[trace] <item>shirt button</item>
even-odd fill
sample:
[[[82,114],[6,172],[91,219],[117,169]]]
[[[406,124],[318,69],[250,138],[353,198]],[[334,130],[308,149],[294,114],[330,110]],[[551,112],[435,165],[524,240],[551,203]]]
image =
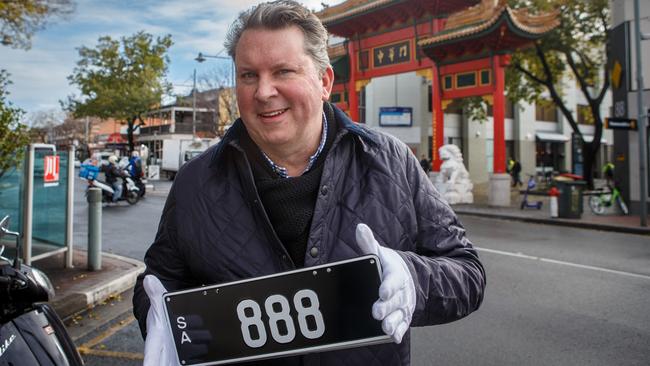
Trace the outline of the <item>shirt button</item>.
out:
[[[328,194],[329,188],[327,185],[323,185],[321,189],[321,194],[324,196]]]
[[[314,258],[318,256],[318,248],[314,247],[313,246],[310,250],[310,255]]]

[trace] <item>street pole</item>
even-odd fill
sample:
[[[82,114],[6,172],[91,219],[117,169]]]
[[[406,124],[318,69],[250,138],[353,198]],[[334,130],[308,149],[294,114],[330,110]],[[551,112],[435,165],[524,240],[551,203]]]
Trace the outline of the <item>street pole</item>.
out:
[[[193,99],[192,104],[192,134],[194,138],[196,135],[196,69],[194,69],[193,78],[193,84],[192,95]]]
[[[634,0],[635,36],[637,82],[638,137],[639,149],[639,174],[640,214],[640,226],[647,227],[647,172],[646,168],[647,140],[646,142],[647,124],[645,110],[643,103],[643,93],[644,87],[642,63],[642,58],[640,22],[640,9],[639,0]]]

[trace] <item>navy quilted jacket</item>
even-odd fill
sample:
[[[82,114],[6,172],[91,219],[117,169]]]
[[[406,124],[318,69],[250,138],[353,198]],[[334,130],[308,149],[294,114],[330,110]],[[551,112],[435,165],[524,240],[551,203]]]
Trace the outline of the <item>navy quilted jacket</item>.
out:
[[[305,258],[305,267],[356,257],[362,254],[355,243],[355,229],[358,223],[368,223],[381,245],[397,250],[409,267],[415,284],[417,298],[412,327],[446,323],[462,318],[478,308],[482,301],[485,285],[485,274],[476,252],[451,208],[441,198],[407,146],[396,139],[352,122],[343,112],[334,108],[339,131],[325,161]],[[221,283],[294,269],[291,259],[273,231],[257,193],[247,159],[237,140],[244,126],[237,120],[220,143],[186,164],[177,175],[164,208],[155,241],[145,255],[146,272],[138,278],[134,298],[134,311],[144,335],[149,302],[141,284],[144,274],[155,274],[169,290]],[[384,344],[259,362],[255,365],[349,365],[378,366],[410,364],[410,336],[407,332],[401,344]]]

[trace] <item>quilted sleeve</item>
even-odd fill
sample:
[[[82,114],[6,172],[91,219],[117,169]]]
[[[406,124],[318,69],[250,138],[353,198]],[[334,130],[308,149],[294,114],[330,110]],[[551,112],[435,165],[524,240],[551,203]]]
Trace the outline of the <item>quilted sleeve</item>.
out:
[[[477,253],[452,209],[441,197],[426,174],[421,169],[415,156],[409,152],[405,155],[405,172],[411,188],[417,223],[417,233],[414,239],[416,246],[415,251],[398,251],[409,267],[415,284],[417,300],[412,322],[412,326],[420,326],[447,323],[464,317],[478,309],[483,299],[486,282],[485,272]]]
[[[174,189],[174,184],[166,201],[160,221],[154,242],[146,252],[144,260],[146,267],[145,271],[139,275],[134,289],[133,304],[134,317],[138,320],[143,339],[146,335],[146,319],[150,304],[149,299],[143,287],[143,280],[146,275],[151,274],[157,277],[168,291],[172,291],[193,286],[186,279],[192,278],[187,267],[182,251],[177,242],[176,229],[176,203]]]

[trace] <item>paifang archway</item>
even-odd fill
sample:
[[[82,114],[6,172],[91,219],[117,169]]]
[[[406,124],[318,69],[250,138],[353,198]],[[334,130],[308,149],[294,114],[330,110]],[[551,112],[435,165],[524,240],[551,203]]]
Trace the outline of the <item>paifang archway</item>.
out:
[[[494,150],[493,172],[500,175],[506,172],[504,119],[505,115],[505,69],[509,63],[511,53],[516,49],[530,45],[559,24],[557,12],[532,15],[525,9],[515,10],[508,7],[505,0],[349,0],[341,4],[326,8],[316,14],[322,21],[330,33],[346,40],[340,44],[330,47],[329,54],[336,75],[331,101],[348,112],[353,120],[358,120],[358,93],[372,78],[414,71],[432,81],[432,128],[433,132],[432,155],[432,169],[439,172],[441,163],[437,149],[444,144],[443,108],[454,99],[480,95],[493,106],[494,134]]]

